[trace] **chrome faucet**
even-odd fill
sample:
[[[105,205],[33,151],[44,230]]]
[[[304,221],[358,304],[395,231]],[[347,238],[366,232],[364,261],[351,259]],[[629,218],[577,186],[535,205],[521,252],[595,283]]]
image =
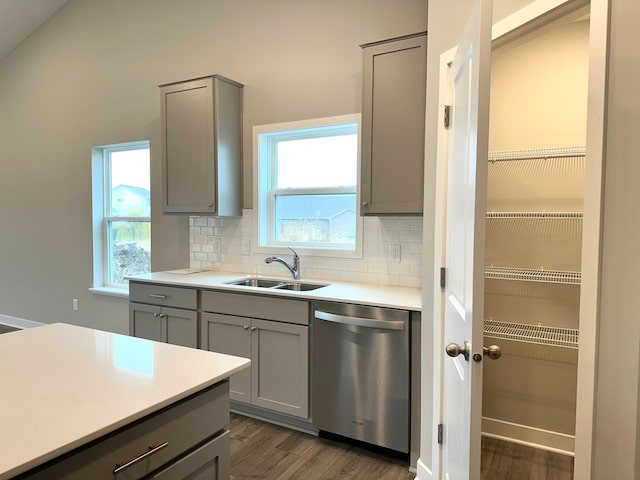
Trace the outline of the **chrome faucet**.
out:
[[[276,256],[272,256],[265,258],[265,263],[269,264],[273,262],[281,263],[283,265],[290,271],[294,279],[299,279],[300,273],[299,266],[300,268],[300,259],[298,255],[295,250],[294,251],[291,247],[287,247],[294,253],[293,260],[293,266],[286,261],[280,257]]]

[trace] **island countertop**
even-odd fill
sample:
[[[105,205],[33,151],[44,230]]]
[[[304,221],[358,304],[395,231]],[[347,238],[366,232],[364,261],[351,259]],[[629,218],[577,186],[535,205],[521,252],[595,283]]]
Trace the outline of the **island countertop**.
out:
[[[0,401],[0,480],[8,479],[59,456],[212,385],[249,366],[248,359],[167,344],[60,323],[0,335],[0,377],[3,383]]]

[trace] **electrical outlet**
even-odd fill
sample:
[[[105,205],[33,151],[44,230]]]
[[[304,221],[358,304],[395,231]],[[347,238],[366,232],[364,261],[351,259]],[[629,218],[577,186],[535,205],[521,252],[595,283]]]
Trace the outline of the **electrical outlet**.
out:
[[[72,305],[73,311],[77,311],[79,310],[79,306],[78,299],[73,298],[75,299],[72,300]]]
[[[251,253],[251,242],[250,238],[243,238],[241,244],[241,251],[242,255],[250,255]]]
[[[391,262],[394,263],[400,263],[401,261],[401,245],[399,244],[390,244],[389,247],[389,257]]]

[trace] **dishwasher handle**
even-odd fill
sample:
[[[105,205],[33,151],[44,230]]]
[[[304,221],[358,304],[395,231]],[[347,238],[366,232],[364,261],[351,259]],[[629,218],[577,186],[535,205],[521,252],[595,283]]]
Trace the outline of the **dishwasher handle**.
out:
[[[356,326],[392,330],[403,330],[405,325],[404,321],[379,320],[367,318],[341,315],[331,313],[319,310],[315,310],[314,314],[316,319],[337,323]]]

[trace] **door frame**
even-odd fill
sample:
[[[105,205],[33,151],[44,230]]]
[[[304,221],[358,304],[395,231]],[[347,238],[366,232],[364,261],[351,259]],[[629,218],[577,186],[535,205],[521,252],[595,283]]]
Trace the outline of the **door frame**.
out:
[[[604,157],[606,108],[606,89],[609,11],[609,0],[537,0],[493,25],[492,42],[497,45],[525,32],[540,28],[576,9],[590,4],[589,60],[585,176],[585,189],[581,270],[582,276],[580,303],[578,374],[576,418],[574,478],[589,480],[591,476],[593,457],[596,376],[600,294],[600,279],[602,248]],[[447,132],[444,128],[444,105],[448,104],[447,71],[456,51],[456,46],[440,55],[437,150],[436,161],[436,206],[434,220],[435,227],[433,292],[426,292],[425,295],[434,295],[433,314],[433,430],[430,435],[422,435],[422,439],[431,438],[431,463],[430,478],[441,479],[442,450],[437,442],[437,425],[442,422],[442,398],[444,347],[444,331],[439,271],[443,261],[443,253],[442,202],[446,177],[447,148],[441,148],[446,145]]]

